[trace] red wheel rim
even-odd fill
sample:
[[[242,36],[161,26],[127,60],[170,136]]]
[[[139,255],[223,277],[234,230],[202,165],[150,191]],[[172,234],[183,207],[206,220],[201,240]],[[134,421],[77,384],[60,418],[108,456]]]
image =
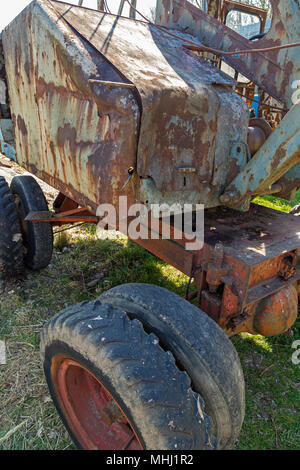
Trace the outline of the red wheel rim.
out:
[[[59,356],[54,359],[51,370],[52,377],[60,405],[71,430],[76,438],[84,449],[91,450],[142,450],[143,448],[129,420],[121,408],[101,382],[92,373],[79,363],[65,356]]]

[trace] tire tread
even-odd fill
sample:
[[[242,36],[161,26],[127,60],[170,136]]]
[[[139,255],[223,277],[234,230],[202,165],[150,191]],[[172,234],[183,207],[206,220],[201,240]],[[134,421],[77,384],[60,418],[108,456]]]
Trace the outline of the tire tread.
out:
[[[211,448],[216,446],[216,440],[210,433],[210,418],[205,415],[205,422],[200,425],[196,403],[197,395],[190,389],[190,379],[186,373],[178,370],[174,364],[174,358],[169,352],[165,352],[159,345],[155,335],[146,333],[138,319],[130,320],[126,313],[107,304],[103,305],[98,301],[81,304],[79,313],[78,306],[70,307],[56,316],[44,327],[41,338],[41,352],[45,363],[49,362],[49,349],[54,344],[65,344],[93,363],[107,375],[112,386],[119,394],[129,410],[131,410],[135,423],[147,449],[184,449]],[[105,322],[105,328],[101,328],[101,321]],[[109,342],[101,341],[108,336]],[[161,362],[161,367],[157,367],[157,362]],[[210,440],[213,444],[209,445]]]
[[[16,277],[21,274],[24,268],[23,263],[23,253],[20,223],[19,225],[17,210],[13,200],[12,194],[10,192],[9,187],[4,177],[0,176],[0,278],[5,279],[13,277]]]

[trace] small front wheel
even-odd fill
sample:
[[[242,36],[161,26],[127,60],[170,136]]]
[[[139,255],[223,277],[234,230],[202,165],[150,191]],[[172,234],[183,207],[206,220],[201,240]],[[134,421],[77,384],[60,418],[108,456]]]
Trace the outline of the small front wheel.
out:
[[[56,407],[71,437],[78,448],[83,449],[113,450],[212,449],[216,447],[216,440],[210,433],[210,420],[202,411],[202,398],[191,390],[190,381],[186,373],[178,370],[172,354],[163,350],[155,334],[147,334],[138,320],[130,320],[125,312],[97,300],[93,302],[85,302],[65,310],[52,319],[44,329],[42,335],[41,350],[44,361],[44,369],[50,392]]]
[[[24,255],[24,262],[31,270],[39,270],[47,267],[52,257],[53,245],[53,233],[51,224],[47,222],[29,222],[25,221],[26,216],[31,212],[35,211],[40,212],[48,211],[48,206],[45,197],[41,188],[35,179],[29,175],[22,175],[14,177],[11,183],[10,189],[17,207],[22,232]]]
[[[5,178],[0,177],[0,279],[5,279],[17,276],[23,271],[23,260],[22,239],[21,228],[19,223],[17,209]]]

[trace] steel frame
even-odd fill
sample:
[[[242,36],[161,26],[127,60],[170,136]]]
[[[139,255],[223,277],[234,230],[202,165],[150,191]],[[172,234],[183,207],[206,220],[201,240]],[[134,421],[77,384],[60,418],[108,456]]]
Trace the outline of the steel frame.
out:
[[[187,292],[187,300],[197,299],[199,307],[218,323],[221,328],[230,336],[244,331],[271,336],[278,334],[294,321],[295,313],[295,293],[300,285],[300,253],[299,244],[300,218],[253,204],[248,213],[241,213],[231,209],[219,208],[205,211],[204,247],[199,250],[186,250],[186,243],[191,241],[188,234],[175,227],[173,219],[157,219],[158,229],[154,236],[150,223],[151,213],[147,222],[141,222],[141,231],[148,231],[148,238],[133,241],[194,280],[192,292]],[[56,213],[29,213],[26,220],[32,222],[46,222],[56,225],[70,224],[81,222],[97,224],[101,219],[84,208],[79,208],[77,203],[67,198],[60,193],[54,204]],[[286,318],[278,324],[278,310],[281,305],[278,296],[285,296]],[[127,235],[130,219],[125,228],[120,225],[114,227]],[[163,238],[167,228],[170,234],[170,239]],[[272,311],[272,315],[262,314],[261,310]],[[289,234],[285,233],[287,224],[289,225]],[[257,317],[260,322],[257,327]]]

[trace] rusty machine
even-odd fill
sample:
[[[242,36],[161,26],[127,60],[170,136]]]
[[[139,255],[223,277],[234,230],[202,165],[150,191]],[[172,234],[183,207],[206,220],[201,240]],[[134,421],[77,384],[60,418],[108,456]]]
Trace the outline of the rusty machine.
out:
[[[0,179],[0,265],[3,278],[22,270],[24,265],[37,270],[47,266],[52,256],[52,226],[79,222],[99,223],[98,205],[112,203],[120,216],[120,196],[126,196],[128,206],[139,203],[151,210],[152,205],[178,204],[184,214],[185,205],[204,204],[204,243],[201,249],[186,249],[188,234],[173,225],[173,219],[158,218],[156,237],[144,237],[135,241],[194,280],[194,291],[188,291],[185,300],[157,286],[135,284],[114,287],[94,302],[85,302],[61,312],[44,327],[41,346],[45,373],[52,398],[76,446],[86,449],[224,449],[233,447],[242,426],[245,401],[243,375],[239,359],[228,337],[243,332],[272,336],[286,332],[297,319],[300,272],[300,218],[250,203],[257,195],[273,194],[291,200],[300,185],[300,104],[297,92],[300,79],[300,0],[270,0],[271,12],[234,0],[209,0],[190,3],[186,0],[156,0],[155,20],[149,21],[139,10],[144,2],[121,0],[118,14],[111,14],[108,0],[97,1],[97,10],[54,0],[34,0],[1,34],[0,76],[7,95],[1,106],[1,149],[24,168],[59,191],[53,210],[49,210],[37,181],[29,175],[14,177],[10,187]],[[227,25],[232,12],[253,17],[259,26],[255,35],[247,38]],[[127,234],[128,220],[122,220],[114,226]],[[169,239],[160,236],[167,222],[171,233]],[[12,124],[14,139],[4,139]]]

